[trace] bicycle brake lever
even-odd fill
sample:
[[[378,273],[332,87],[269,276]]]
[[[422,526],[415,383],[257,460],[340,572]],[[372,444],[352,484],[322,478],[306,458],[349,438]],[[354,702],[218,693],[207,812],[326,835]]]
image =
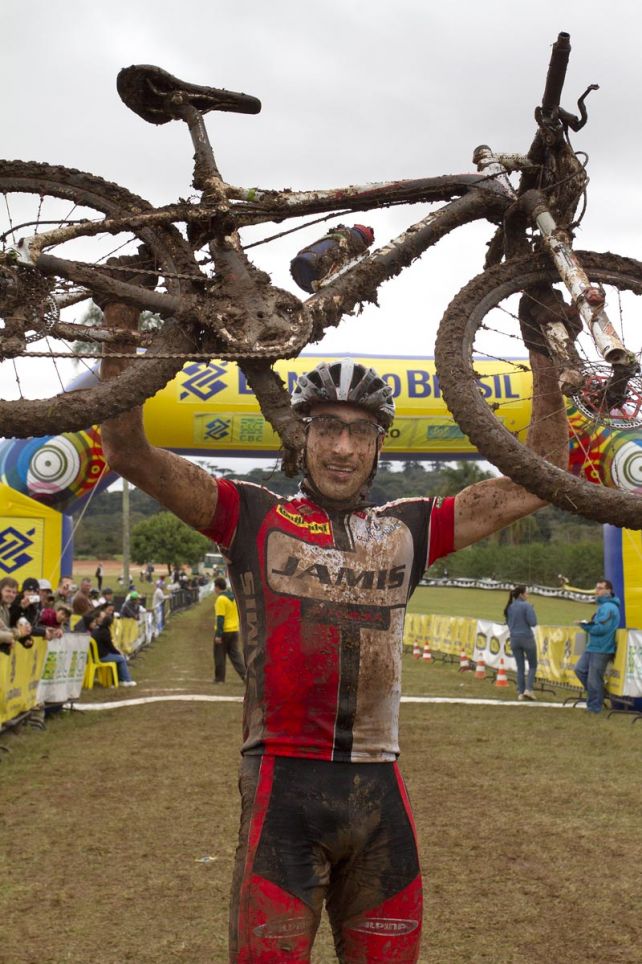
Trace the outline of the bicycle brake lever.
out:
[[[578,100],[577,104],[580,115],[579,118],[571,113],[566,111],[560,107],[559,110],[559,118],[565,126],[569,127],[575,132],[581,130],[586,124],[588,117],[585,105],[585,99],[591,91],[600,89],[598,84],[590,84]]]

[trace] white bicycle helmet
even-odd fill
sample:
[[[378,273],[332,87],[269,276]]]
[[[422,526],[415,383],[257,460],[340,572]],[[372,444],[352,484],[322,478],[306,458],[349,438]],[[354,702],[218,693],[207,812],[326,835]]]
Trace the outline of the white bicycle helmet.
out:
[[[335,362],[321,362],[312,371],[299,376],[291,396],[292,407],[298,414],[309,415],[312,404],[324,402],[348,402],[359,406],[374,414],[382,427],[388,430],[394,419],[395,407],[392,389],[381,378],[374,370],[350,358],[345,358]]]

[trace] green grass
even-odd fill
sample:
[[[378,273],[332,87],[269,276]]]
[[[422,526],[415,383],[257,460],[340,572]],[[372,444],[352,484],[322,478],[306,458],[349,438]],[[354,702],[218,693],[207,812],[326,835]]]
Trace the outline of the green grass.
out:
[[[225,962],[228,896],[239,814],[236,782],[242,719],[241,703],[171,702],[65,716],[49,722],[47,731],[27,730],[1,738],[13,752],[1,756],[0,961],[15,964],[79,962],[150,964]],[[414,807],[425,879],[425,930],[420,961],[441,964],[536,964],[548,960],[567,964],[639,962],[642,785],[639,779],[641,726],[624,717],[591,717],[582,710],[548,709],[538,705],[406,704],[401,707],[401,763]],[[181,692],[241,696],[242,686],[229,666],[226,685],[211,687],[212,599],[174,618],[166,632],[132,664],[137,690],[93,690],[93,701]],[[512,697],[450,664],[426,665],[404,655],[404,692],[449,696]],[[327,924],[322,925],[313,954],[315,964],[335,961]]]
[[[503,622],[503,610],[509,597],[507,591],[450,588],[444,587],[427,587],[419,586],[411,598],[408,611],[412,613],[420,613],[457,616],[465,616]],[[569,625],[578,620],[583,619],[592,613],[595,607],[590,603],[581,603],[559,598],[532,595],[528,598],[535,610],[540,625]]]

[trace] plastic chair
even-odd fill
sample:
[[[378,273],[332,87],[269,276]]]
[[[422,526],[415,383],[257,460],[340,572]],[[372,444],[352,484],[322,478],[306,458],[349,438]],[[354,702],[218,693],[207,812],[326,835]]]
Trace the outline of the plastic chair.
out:
[[[118,678],[117,666],[115,662],[102,662],[99,657],[96,641],[90,637],[87,662],[83,682],[83,688],[93,688],[96,677],[101,685],[107,687],[111,686],[118,687],[119,683]]]

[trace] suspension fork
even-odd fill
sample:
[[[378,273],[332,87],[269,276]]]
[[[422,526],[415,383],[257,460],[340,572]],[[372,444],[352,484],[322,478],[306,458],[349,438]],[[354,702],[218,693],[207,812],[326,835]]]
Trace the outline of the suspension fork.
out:
[[[633,357],[623,344],[604,309],[605,295],[601,287],[591,284],[572,248],[567,232],[558,226],[550,212],[545,197],[540,191],[530,190],[520,197],[519,203],[539,230],[545,247],[553,261],[601,355],[611,365],[628,364]]]
[[[544,246],[552,260],[600,354],[615,370],[607,388],[607,394],[613,407],[622,399],[622,386],[637,369],[636,357],[626,349],[604,309],[605,299],[603,288],[591,283],[573,250],[568,233],[557,225],[542,192],[534,189],[528,190],[518,197],[508,179],[508,171],[519,168],[526,159],[494,154],[488,146],[482,145],[475,150],[474,158],[479,170],[495,178],[514,199],[519,210],[539,229]],[[584,381],[583,373],[577,369],[577,355],[567,329],[562,322],[553,321],[547,324],[543,333],[552,355],[560,364],[560,387],[565,394],[572,394],[580,389]]]

